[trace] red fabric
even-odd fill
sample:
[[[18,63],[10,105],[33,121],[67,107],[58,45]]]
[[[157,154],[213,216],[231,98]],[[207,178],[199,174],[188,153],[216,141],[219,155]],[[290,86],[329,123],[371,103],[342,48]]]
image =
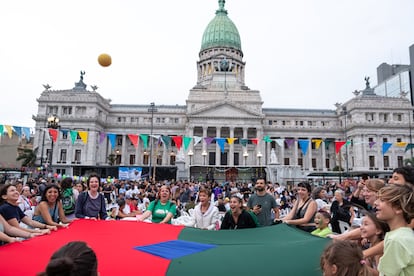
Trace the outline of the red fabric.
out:
[[[49,133],[52,138],[53,142],[56,142],[58,137],[58,131],[55,129],[48,129],[49,131]]]
[[[337,155],[343,145],[347,142],[344,141],[335,141],[335,151]]]
[[[160,257],[155,256],[133,249],[136,246],[149,245],[155,243],[176,239],[183,228],[182,226],[164,225],[132,221],[106,221],[76,220],[70,225],[68,229],[60,229],[52,234],[38,237],[19,243],[8,244],[0,247],[0,274],[4,276],[11,275],[33,275],[44,270],[52,254],[62,246],[71,241],[84,241],[96,252],[98,260],[98,270],[101,276],[110,275],[165,275],[167,271],[170,261]]]

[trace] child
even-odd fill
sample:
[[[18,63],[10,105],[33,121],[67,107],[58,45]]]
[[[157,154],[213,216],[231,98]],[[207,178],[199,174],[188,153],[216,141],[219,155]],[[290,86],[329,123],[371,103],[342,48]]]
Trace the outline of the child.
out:
[[[326,247],[321,256],[320,263],[321,268],[324,276],[331,276],[335,275],[342,276],[352,275],[359,276],[365,276],[372,275],[370,270],[363,259],[363,255],[362,250],[359,245],[351,241],[336,241],[331,243]]]
[[[384,238],[385,234],[389,231],[389,227],[385,222],[378,220],[376,216],[371,212],[364,212],[364,216],[360,227],[362,242],[363,247],[368,248],[372,247],[380,243]],[[381,254],[375,255],[366,259],[368,263],[373,269],[377,269],[377,266],[379,262],[379,259],[382,255],[382,251]]]
[[[325,238],[326,237],[330,234],[332,234],[332,230],[329,227],[330,219],[331,217],[329,213],[325,211],[321,210],[317,212],[315,216],[314,221],[316,225],[317,229],[316,229],[310,233],[313,235],[314,235]]]
[[[378,198],[375,202],[377,218],[386,222],[390,228],[390,232],[386,233],[384,241],[384,252],[379,261],[378,270],[381,275],[414,275],[414,235],[413,230],[407,226],[414,217],[414,187],[407,184],[401,185],[391,184],[381,189],[378,194]]]

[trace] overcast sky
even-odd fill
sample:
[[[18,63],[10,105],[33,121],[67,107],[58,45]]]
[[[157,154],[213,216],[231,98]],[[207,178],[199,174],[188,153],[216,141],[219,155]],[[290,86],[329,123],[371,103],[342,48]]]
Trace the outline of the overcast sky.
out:
[[[203,33],[209,22],[214,18],[218,5],[218,0],[156,0],[148,1],[126,0],[75,0],[67,1],[45,0],[17,0],[0,2],[0,86],[2,98],[0,102],[0,124],[34,127],[32,115],[37,113],[37,99],[44,89],[42,84],[50,84],[53,90],[71,89],[80,76],[80,70],[85,71],[84,82],[89,85],[98,85],[101,96],[112,99],[113,104],[175,104],[184,105],[190,89],[196,84],[197,73],[196,66]],[[376,68],[383,62],[409,64],[408,47],[414,43],[414,0],[291,0],[287,1],[269,0],[227,0],[225,5],[229,17],[236,25],[240,34],[246,69],[246,86],[260,91],[265,107],[334,109],[335,102],[345,102],[353,96],[352,91],[365,88],[364,76],[370,76],[372,86],[376,84]],[[111,54],[113,64],[106,68],[99,66],[96,59],[101,52]]]

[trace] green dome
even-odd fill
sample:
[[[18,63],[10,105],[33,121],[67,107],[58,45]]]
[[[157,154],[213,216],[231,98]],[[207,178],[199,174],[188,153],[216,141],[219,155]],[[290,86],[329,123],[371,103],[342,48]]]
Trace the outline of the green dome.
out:
[[[210,48],[215,47],[229,47],[234,48],[241,51],[241,42],[239,33],[234,23],[228,18],[227,14],[227,10],[224,9],[225,0],[219,0],[219,8],[216,12],[216,16],[212,19],[203,33],[201,49],[200,51]]]

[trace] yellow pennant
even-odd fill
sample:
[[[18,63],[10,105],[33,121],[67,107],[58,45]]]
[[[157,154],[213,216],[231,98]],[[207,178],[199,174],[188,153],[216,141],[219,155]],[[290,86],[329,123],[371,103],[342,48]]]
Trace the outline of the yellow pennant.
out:
[[[87,144],[88,140],[88,132],[86,131],[78,131],[78,133],[82,140],[84,144]]]
[[[234,143],[234,141],[238,138],[227,138],[227,143],[230,145]]]

